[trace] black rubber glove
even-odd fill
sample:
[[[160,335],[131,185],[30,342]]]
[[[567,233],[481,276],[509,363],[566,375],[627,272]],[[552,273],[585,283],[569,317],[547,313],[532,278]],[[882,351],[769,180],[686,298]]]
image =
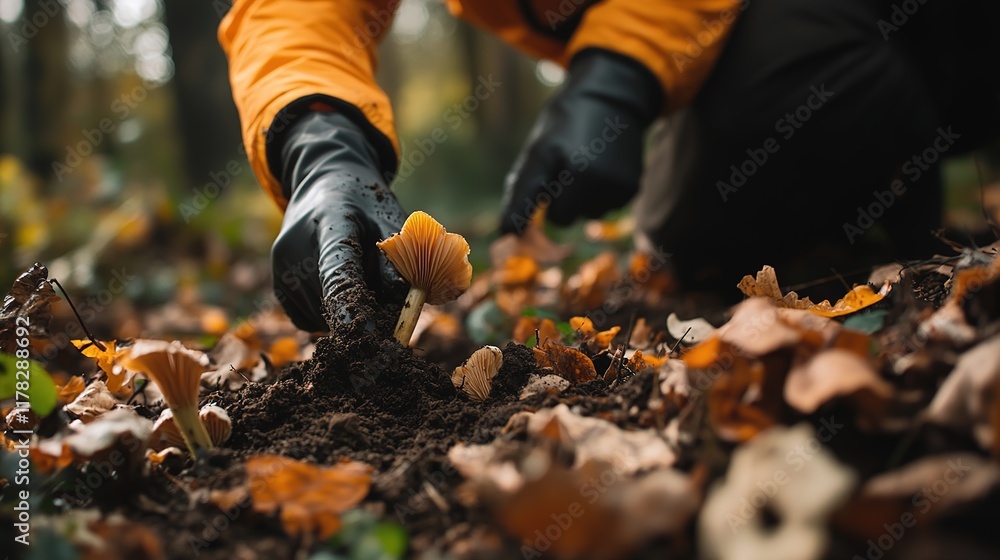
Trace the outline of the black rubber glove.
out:
[[[406,217],[383,177],[379,157],[361,128],[340,112],[311,112],[295,121],[281,140],[279,176],[289,202],[285,212],[281,230],[271,250],[275,293],[292,321],[303,330],[321,331],[347,324],[359,325],[366,330],[373,330],[375,325],[374,309],[366,303],[372,294],[401,302],[405,296],[407,286],[374,244],[399,231]],[[324,299],[331,296],[328,319],[324,321]]]
[[[538,205],[548,205],[547,218],[557,225],[568,225],[581,216],[596,218],[629,202],[637,192],[642,169],[642,156],[645,131],[662,110],[664,97],[662,88],[653,74],[643,65],[625,56],[598,49],[588,49],[577,54],[570,64],[567,81],[542,110],[522,150],[506,179],[501,225],[503,233],[521,233]]]

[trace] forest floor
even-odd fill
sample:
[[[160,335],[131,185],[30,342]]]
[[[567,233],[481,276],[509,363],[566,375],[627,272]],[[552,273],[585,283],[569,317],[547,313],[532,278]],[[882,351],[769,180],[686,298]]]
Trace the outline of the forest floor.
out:
[[[411,350],[391,339],[397,309],[383,309],[375,332],[352,328],[313,340],[268,314],[228,329],[210,344],[184,343],[205,359],[198,404],[224,408],[232,433],[211,433],[217,445],[194,458],[158,421],[166,409],[158,383],[126,367],[134,341],[81,341],[53,353],[44,270],[34,269],[18,280],[4,304],[0,342],[10,354],[26,336],[53,380],[54,404],[5,409],[5,450],[0,451],[0,538],[13,557],[134,559],[409,558],[868,558],[996,558],[1000,537],[995,528],[1000,499],[1000,260],[993,245],[908,266],[887,266],[833,304],[818,304],[780,290],[774,270],[768,267],[739,284],[747,299],[735,306],[668,293],[671,280],[640,258],[604,253],[567,273],[545,263],[551,255],[511,256],[480,277],[457,303],[425,311]],[[479,401],[451,372],[484,344],[496,344],[503,358],[486,400]],[[20,442],[29,442],[30,476],[18,476]],[[26,492],[30,522],[20,514],[21,490]],[[30,524],[30,546],[15,541]],[[19,317],[33,324],[29,333],[18,331]]]

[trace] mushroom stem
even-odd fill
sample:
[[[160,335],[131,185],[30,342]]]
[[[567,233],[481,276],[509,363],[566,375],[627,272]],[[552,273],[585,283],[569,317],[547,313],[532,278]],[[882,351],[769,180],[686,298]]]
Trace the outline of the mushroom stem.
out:
[[[189,449],[193,457],[196,457],[199,449],[210,449],[214,447],[210,437],[204,425],[199,416],[198,408],[194,407],[186,407],[182,408],[174,409],[174,416],[175,422]]]
[[[416,287],[411,287],[406,298],[396,326],[394,332],[394,336],[397,341],[404,346],[408,346],[423,306],[427,298],[427,292]]]

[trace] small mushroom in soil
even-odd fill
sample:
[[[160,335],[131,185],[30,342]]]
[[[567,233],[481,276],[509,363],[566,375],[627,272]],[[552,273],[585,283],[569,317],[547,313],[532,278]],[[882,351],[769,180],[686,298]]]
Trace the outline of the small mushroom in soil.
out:
[[[494,346],[484,346],[472,354],[466,362],[456,368],[451,376],[454,387],[461,389],[472,399],[478,401],[484,401],[489,397],[492,386],[492,380],[502,366],[503,360],[502,350]]]
[[[228,414],[224,408],[213,404],[204,406],[199,412],[199,416],[205,426],[214,445],[218,446],[225,442],[230,436],[232,432],[232,424]]]
[[[208,369],[209,359],[204,353],[191,350],[176,341],[171,342],[152,340],[140,340],[131,347],[123,365],[127,368],[147,375],[158,385],[168,406],[173,412],[174,419],[191,454],[196,455],[199,449],[212,448],[212,442],[198,414],[198,396],[201,374]]]
[[[170,408],[166,408],[161,413],[153,425],[150,441],[150,447],[155,450],[158,451],[171,447],[183,447],[185,444],[182,434],[176,424],[174,417],[173,412]]]
[[[408,217],[400,232],[377,244],[389,261],[411,286],[395,329],[394,336],[403,346],[408,345],[422,308],[426,302],[433,305],[446,303],[455,299],[471,286],[472,267],[467,259],[471,248],[461,235],[447,232],[443,226],[426,213],[418,211]]]

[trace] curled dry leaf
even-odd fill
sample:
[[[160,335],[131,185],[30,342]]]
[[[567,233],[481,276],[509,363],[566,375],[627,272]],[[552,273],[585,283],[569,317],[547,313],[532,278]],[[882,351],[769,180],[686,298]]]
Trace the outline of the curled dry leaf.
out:
[[[64,441],[76,457],[86,460],[99,458],[116,449],[126,450],[126,456],[143,451],[152,431],[152,422],[138,415],[133,409],[119,408],[104,414],[75,433],[66,437]]]
[[[809,298],[801,298],[794,292],[782,295],[773,267],[765,266],[762,270],[758,272],[756,278],[749,275],[745,276],[737,286],[743,294],[749,297],[765,297],[771,299],[780,307],[803,309],[825,317],[836,317],[850,314],[879,302],[884,298],[885,293],[873,291],[868,285],[856,286],[841,299],[832,305],[826,300],[815,305]],[[888,291],[888,283],[882,290]]]
[[[462,390],[472,399],[478,401],[484,401],[488,399],[492,386],[492,381],[502,366],[503,362],[502,350],[494,346],[484,346],[476,351],[461,365],[456,367],[452,375],[452,382],[455,387]]]
[[[250,457],[246,462],[246,472],[255,511],[268,514],[280,510],[280,519],[287,534],[294,536],[305,536],[310,535],[325,539],[337,532],[341,525],[340,514],[358,505],[368,493],[373,472],[369,466],[355,462],[340,463],[330,467],[321,467],[274,455]]]
[[[840,397],[848,397],[853,400],[862,414],[872,420],[880,416],[884,411],[893,394],[892,386],[881,379],[874,367],[869,361],[847,350],[839,349],[830,349],[819,353],[806,362],[792,367],[785,384],[784,395],[789,405],[801,412],[811,414],[824,404]]]
[[[130,377],[124,368],[115,367],[118,360],[126,351],[116,348],[116,340],[103,341],[104,349],[100,348],[89,339],[72,340],[73,345],[85,356],[94,359],[98,366],[106,375],[106,385],[111,393],[118,393]]]
[[[111,410],[118,403],[103,381],[98,380],[91,383],[71,402],[63,408],[85,422],[90,422],[99,416]]]
[[[928,408],[925,419],[929,423],[945,426],[970,434],[984,450],[993,450],[998,444],[997,425],[993,424],[994,407],[998,407],[1000,402],[1000,335],[996,335],[965,352],[957,362],[954,369],[941,386]]]
[[[48,338],[47,328],[52,316],[50,304],[60,299],[47,280],[49,270],[43,265],[37,262],[16,278],[0,309],[0,351],[13,355],[17,347],[16,341],[22,336],[16,336],[19,319],[26,319],[29,336],[37,338]]]
[[[746,558],[763,558],[813,560],[821,559],[828,543],[827,518],[849,495],[855,484],[855,475],[851,469],[842,465],[821,445],[812,453],[818,442],[811,426],[802,423],[794,428],[775,427],[761,434],[752,441],[736,449],[724,481],[711,490],[700,515],[698,540],[704,558],[722,560]],[[811,451],[805,460],[796,451],[807,448]],[[767,511],[777,518],[777,525],[768,522]],[[765,493],[761,488],[772,486],[777,490]]]
[[[614,338],[621,330],[621,326],[614,326],[604,331],[597,331],[593,324],[592,320],[586,317],[572,317],[569,321],[570,326],[576,333],[591,352],[596,353],[602,350],[609,348]]]
[[[537,363],[539,368],[550,368],[553,373],[562,377],[573,383],[582,383],[596,380],[596,371],[593,363],[588,357],[578,350],[548,341],[532,348]]]

